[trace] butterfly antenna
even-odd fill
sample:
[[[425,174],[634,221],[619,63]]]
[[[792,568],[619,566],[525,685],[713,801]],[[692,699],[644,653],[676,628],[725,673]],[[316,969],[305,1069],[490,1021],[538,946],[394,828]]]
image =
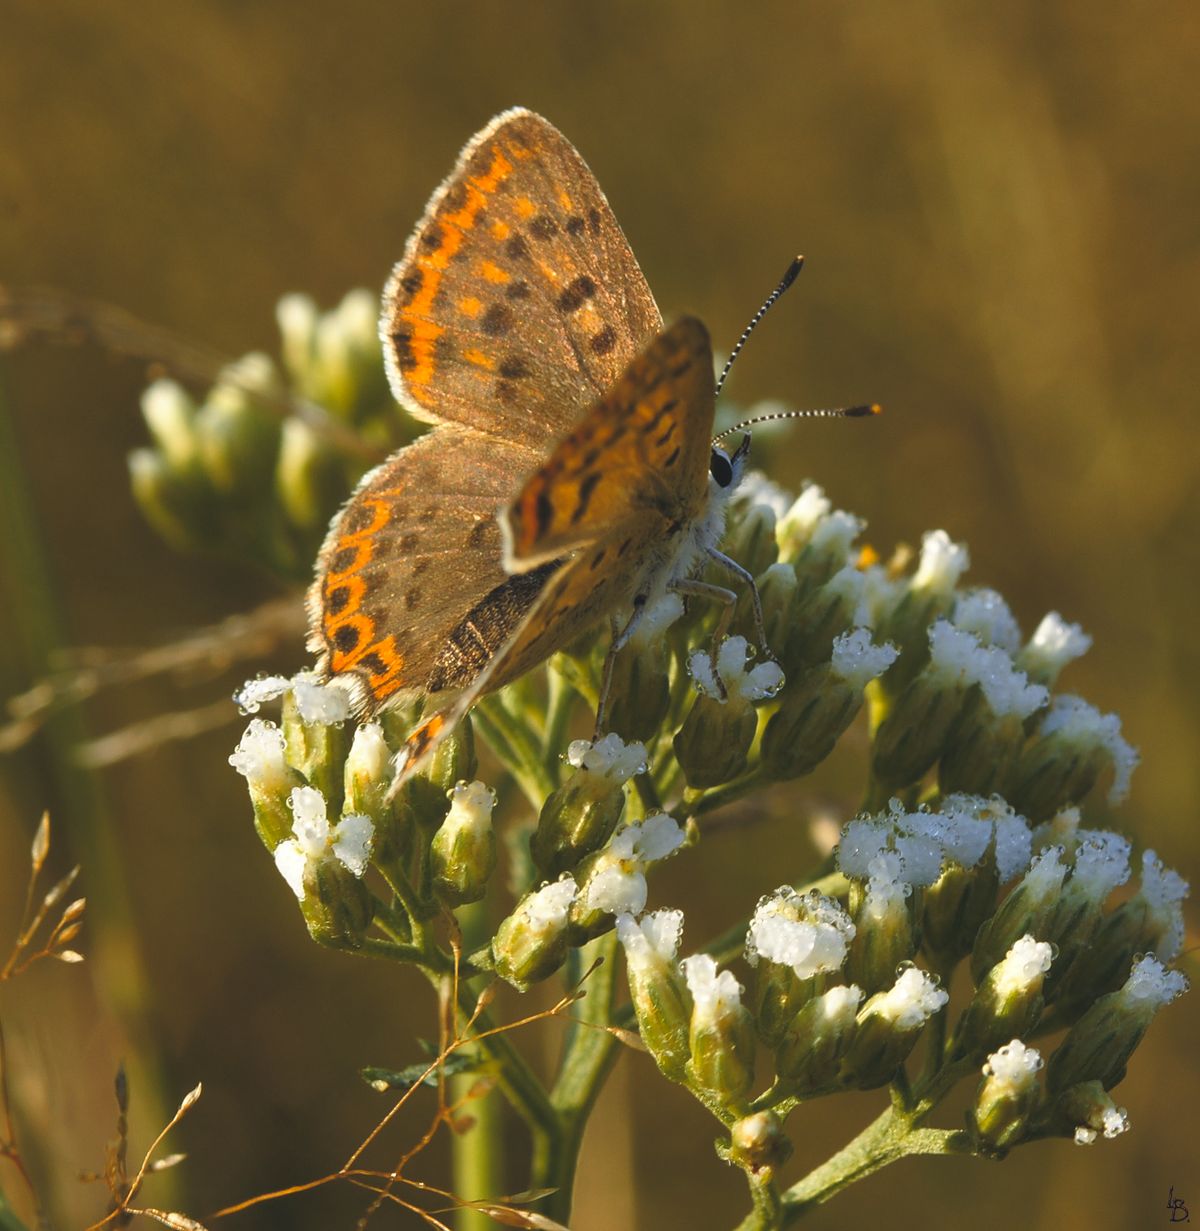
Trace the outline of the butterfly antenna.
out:
[[[788,289],[796,279],[804,264],[804,257],[799,255],[793,259],[783,277],[775,289],[768,297],[747,325],[729,356],[716,383],[716,392],[718,396],[734,363],[752,332],[771,308]]]
[[[878,402],[847,407],[780,411],[770,413],[744,420],[732,426],[713,438],[712,444],[716,444],[725,437],[748,427],[765,422],[789,419],[829,417],[845,418],[875,416],[882,413],[883,409]]]

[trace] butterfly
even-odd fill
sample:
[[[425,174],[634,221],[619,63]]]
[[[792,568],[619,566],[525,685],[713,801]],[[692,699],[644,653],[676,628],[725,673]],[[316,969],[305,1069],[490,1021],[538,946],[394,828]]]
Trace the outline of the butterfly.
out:
[[[597,180],[570,142],[548,121],[523,108],[502,112],[466,144],[452,173],[434,193],[384,291],[380,332],[395,399],[433,429],[367,474],[329,528],[309,595],[310,641],[321,675],[350,686],[360,718],[414,696],[426,697],[425,715],[401,754],[399,774],[411,773],[480,695],[513,681],[608,616],[614,628],[607,669],[645,611],[669,590],[716,597],[729,606],[736,594],[692,577],[703,561],[716,557],[753,587],[751,576],[717,551],[728,499],[741,476],[750,437],[732,454],[711,443],[716,389],[711,341],[703,323],[688,315],[667,326]],[[596,723],[600,733],[606,682]]]

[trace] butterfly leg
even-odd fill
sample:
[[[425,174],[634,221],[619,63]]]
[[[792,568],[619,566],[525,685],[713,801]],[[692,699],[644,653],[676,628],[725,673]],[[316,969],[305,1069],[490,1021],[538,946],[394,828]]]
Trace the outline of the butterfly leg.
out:
[[[704,598],[723,605],[713,636],[711,653],[715,664],[717,651],[727,633],[734,614],[738,595],[731,589],[695,579],[683,579],[673,584],[671,589],[683,596],[695,596]],[[716,681],[724,698],[724,685],[718,674]]]
[[[640,621],[645,608],[646,599],[645,595],[636,595],[633,600],[633,611],[623,627],[615,616],[610,619],[611,635],[610,646],[605,659],[596,712],[596,720],[593,740],[598,740],[604,733],[604,723],[614,667],[617,654],[628,644]]]
[[[760,595],[754,578],[741,564],[712,547],[708,547],[707,553],[711,559],[733,573],[745,583],[748,588],[751,598],[757,636],[760,650],[765,657],[774,661],[774,657],[767,642],[764,619]]]

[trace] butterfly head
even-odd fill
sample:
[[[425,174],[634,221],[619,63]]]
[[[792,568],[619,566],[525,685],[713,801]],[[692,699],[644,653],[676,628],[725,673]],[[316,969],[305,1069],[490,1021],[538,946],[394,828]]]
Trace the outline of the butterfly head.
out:
[[[743,437],[737,448],[732,454],[716,443],[712,446],[710,460],[710,482],[727,498],[741,481],[750,449],[751,438],[748,432]]]

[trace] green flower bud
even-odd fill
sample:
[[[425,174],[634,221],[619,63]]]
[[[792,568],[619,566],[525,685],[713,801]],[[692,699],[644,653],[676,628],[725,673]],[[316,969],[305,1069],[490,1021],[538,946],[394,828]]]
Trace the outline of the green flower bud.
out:
[[[568,748],[568,759],[575,770],[562,785],[548,796],[540,814],[537,829],[531,841],[531,849],[535,862],[545,875],[554,875],[575,867],[582,858],[603,846],[615,830],[625,803],[624,784],[637,773],[644,772],[646,765],[644,745],[635,742],[627,745],[616,734],[610,734],[595,742],[573,741]]]
[[[1041,1093],[1036,1074],[1043,1064],[1038,1051],[1015,1039],[990,1055],[983,1069],[984,1079],[977,1092],[974,1104],[968,1115],[968,1123],[978,1144],[990,1153],[1003,1154],[1024,1137],[1041,1100]]]
[[[919,937],[916,925],[916,910],[921,896],[913,893],[938,881],[946,857],[964,856],[968,844],[955,834],[953,819],[923,810],[907,814],[899,801],[893,800],[884,814],[853,819],[843,829],[837,852],[837,866],[850,881],[849,907],[856,929],[847,966],[847,977],[865,988],[868,994],[892,985],[898,966],[914,956]]]
[[[969,566],[969,556],[965,545],[953,543],[943,530],[927,532],[923,538],[919,564],[912,581],[893,598],[884,617],[877,625],[878,636],[899,646],[900,656],[881,682],[883,693],[890,698],[899,697],[928,661],[932,644],[927,635],[930,625],[949,614],[954,605],[955,589],[962,574]]]
[[[1128,880],[1130,842],[1118,834],[1099,831],[1077,831],[1073,841],[1073,868],[1045,925],[1044,936],[1059,948],[1055,966],[1047,983],[1047,1001],[1055,1001],[1064,979],[1068,978],[1078,958],[1091,951],[1094,933],[1101,917],[1103,903],[1113,889]]]
[[[1044,618],[1027,645],[1020,650],[1016,657],[1016,665],[1031,681],[1052,688],[1062,669],[1071,661],[1083,655],[1091,646],[1092,640],[1078,624],[1067,624],[1057,612],[1051,612]]]
[[[473,729],[470,715],[466,715],[455,725],[453,730],[438,743],[423,772],[424,777],[438,793],[443,802],[459,782],[473,780],[478,768]]]
[[[212,488],[223,496],[254,499],[259,497],[272,475],[279,447],[281,421],[264,404],[264,400],[279,399],[283,392],[269,356],[255,352],[247,355],[227,367],[194,418],[193,426],[199,462]]]
[[[294,385],[306,396],[347,421],[359,418],[358,412],[383,397],[384,391],[376,322],[378,314],[376,296],[364,290],[353,290],[331,311],[320,314],[314,301],[307,295],[295,294],[284,296],[277,305],[277,319],[281,333],[284,364]]]
[[[693,1004],[689,1030],[689,1060],[686,1067],[687,1082],[724,1108],[734,1111],[744,1108],[753,1083],[755,1046],[754,1022],[741,1002],[741,988],[730,970],[718,972],[715,960],[707,954],[697,954],[684,960],[681,964]]]
[[[293,813],[292,837],[278,844],[273,852],[277,868],[298,897],[309,932],[319,942],[357,948],[373,916],[375,901],[361,879],[369,862],[374,832],[369,817],[348,814],[333,828],[327,821],[326,801],[320,791],[312,787],[297,787],[288,799]]]
[[[386,742],[381,724],[376,721],[362,724],[355,729],[344,767],[344,792],[345,806],[349,811],[367,814],[377,821],[389,810],[385,797],[391,781],[393,752]]]
[[[177,472],[163,454],[153,449],[142,448],[131,451],[128,457],[132,495],[149,523],[168,543],[183,551],[200,550],[210,545],[215,531],[211,495],[194,476]]]
[[[807,1099],[831,1092],[839,1087],[842,1062],[850,1047],[857,1029],[857,1015],[863,996],[862,988],[851,985],[834,987],[806,1003],[792,1023],[776,1052],[776,1066],[781,1093]]]
[[[813,891],[802,895],[786,884],[760,900],[748,928],[745,954],[756,975],[753,987],[753,1010],[761,1039],[770,1047],[777,1046],[805,1003],[821,990],[824,975],[841,970],[855,930],[849,916],[837,901]]]
[[[902,690],[876,732],[872,755],[872,771],[877,781],[889,789],[898,789],[918,781],[944,754],[952,726],[961,712],[965,695],[975,680],[974,673],[979,664],[980,646],[975,637],[942,620],[929,629],[930,656],[928,665]],[[881,684],[889,685],[894,667],[881,678]],[[902,654],[897,664],[904,663]]]
[[[502,977],[522,991],[553,973],[564,962],[568,949],[567,930],[569,909],[578,889],[572,877],[566,876],[525,895],[516,908],[499,926],[492,942],[492,952],[495,970]]]
[[[797,599],[791,626],[779,656],[789,672],[830,660],[834,639],[849,631],[852,626],[863,624],[867,617],[864,601],[865,579],[864,573],[851,563],[841,568],[828,580]]]
[[[914,1046],[927,1020],[944,1007],[949,998],[935,977],[912,965],[901,972],[890,990],[873,995],[857,1014],[857,1028],[841,1066],[841,1083],[861,1089],[871,1089],[889,1083]]]
[[[762,607],[766,646],[779,657],[787,640],[788,632],[792,625],[798,597],[799,587],[794,569],[788,564],[777,562],[766,568],[756,579]],[[742,610],[739,599],[739,615],[733,630],[753,640],[758,634],[754,626],[752,604],[747,594],[745,598],[746,607]]]
[[[649,914],[636,921],[631,914],[620,914],[616,920],[617,935],[625,951],[631,999],[636,1015],[642,1040],[662,1072],[673,1081],[683,1082],[690,1053],[688,1038],[692,1007],[692,998],[676,959],[683,920],[682,912],[664,910]]]
[[[195,474],[199,467],[199,451],[194,429],[194,420],[197,408],[191,397],[181,385],[171,379],[160,379],[151,383],[143,392],[140,399],[143,417],[157,448],[170,470],[180,475]]]
[[[900,879],[898,874],[881,868],[879,874],[873,875],[860,895],[854,915],[855,932],[846,967],[847,977],[870,994],[892,985],[901,966],[916,954],[917,938],[912,901],[913,887]]]
[[[677,594],[670,593],[645,612],[628,644],[615,658],[609,693],[611,699],[608,722],[610,729],[619,732],[626,741],[645,742],[655,738],[665,721],[670,705],[669,669],[670,657],[664,650],[664,639],[669,628],[683,613],[683,602]]]
[[[667,813],[655,813],[640,824],[630,824],[619,830],[602,850],[584,859],[575,870],[579,891],[571,907],[569,942],[579,946],[612,929],[615,916],[622,914],[638,915],[644,910],[647,894],[645,868],[670,856],[685,843],[684,830]]]
[[[756,577],[771,565],[777,562],[778,550],[776,539],[776,518],[774,510],[768,505],[757,503],[743,506],[739,516],[736,505],[730,520],[730,526],[720,548],[723,553],[736,561],[752,575]],[[713,580],[720,584],[728,584],[728,575],[723,569],[719,578],[714,575]]]
[[[1090,1145],[1102,1134],[1107,1139],[1113,1139],[1129,1129],[1129,1120],[1126,1110],[1117,1106],[1100,1082],[1092,1081],[1078,1084],[1064,1091],[1053,1101],[1046,1117],[1048,1130],[1062,1136],[1071,1136],[1079,1145]]]
[[[802,597],[812,588],[821,585],[848,562],[854,540],[865,526],[861,519],[842,511],[835,511],[819,486],[808,485],[777,524],[776,537],[779,547],[779,560],[793,564],[800,584]]]
[[[1044,936],[1047,923],[1053,912],[1067,872],[1060,847],[1050,847],[1037,855],[1021,882],[1009,893],[993,916],[981,928],[972,950],[971,969],[976,986],[980,984],[985,974],[1006,955],[1019,938],[1027,934],[1037,937]]]
[[[783,683],[783,672],[776,663],[768,661],[748,669],[749,649],[744,637],[729,637],[720,645],[715,661],[703,650],[692,655],[688,666],[701,695],[697,697],[674,741],[675,754],[691,788],[702,789],[717,786],[741,774],[747,766],[749,751],[757,729],[757,715],[751,703],[775,695]]]
[[[1049,1061],[1047,1071],[1047,1087],[1054,1095],[1082,1082],[1099,1081],[1105,1089],[1111,1089],[1124,1077],[1126,1064],[1158,1010],[1185,992],[1188,987],[1187,979],[1179,972],[1166,969],[1158,959],[1148,955],[1136,962],[1128,979],[1119,990],[1102,997],[1083,1013]]]
[[[992,967],[977,990],[956,1032],[953,1051],[954,1056],[982,1056],[1001,1045],[1002,1041],[1021,1037],[1033,1029],[1040,1018],[1043,1006],[1042,988],[1053,959],[1053,945],[1038,941],[1026,934],[1015,943],[1002,960]]]
[[[997,714],[980,688],[970,693],[958,718],[952,726],[938,769],[939,784],[944,793],[962,792],[985,796],[994,793],[1005,794],[1025,741],[1025,715],[1019,708]]]
[[[282,727],[287,743],[288,761],[302,773],[309,783],[318,788],[335,809],[340,808],[347,740],[342,725],[350,714],[350,697],[345,689],[335,684],[323,684],[312,673],[301,673],[292,679],[290,688],[284,695],[282,711]]]
[[[752,707],[727,707],[725,703],[715,698],[700,695],[695,700],[673,742],[676,757],[685,774],[689,786],[695,789],[708,789],[732,780],[747,769],[749,752],[757,729],[757,715]]]
[[[1059,988],[1056,997],[1056,1009],[1070,1020],[1095,999],[1119,986],[1136,955],[1151,952],[1163,962],[1173,961],[1182,950],[1184,933],[1182,903],[1188,892],[1188,884],[1178,873],[1164,866],[1152,850],[1143,853],[1141,887],[1135,895],[1102,918],[1088,947],[1078,955],[1070,973]]]
[[[445,819],[433,837],[430,849],[430,865],[434,890],[441,899],[453,907],[480,900],[485,895],[487,883],[496,865],[496,841],[491,822],[496,794],[481,782],[458,783],[450,794],[450,808]]]
[[[784,693],[782,704],[766,725],[761,746],[762,763],[772,776],[783,781],[810,772],[826,757],[862,707],[865,686],[889,667],[898,653],[891,645],[874,646],[867,629],[856,629],[833,640],[831,662],[812,669]]]
[[[1104,771],[1112,770],[1113,783],[1108,796],[1110,803],[1119,802],[1127,794],[1130,777],[1138,761],[1138,752],[1120,735],[1120,722],[1116,715],[1104,715],[1077,696],[1056,695],[1035,736],[1026,747],[1014,771],[1010,803],[1035,822],[1050,817],[1063,808],[1084,799]]]
[[[306,421],[292,416],[283,422],[275,479],[280,504],[290,522],[302,531],[316,531],[326,526],[332,514],[348,496],[348,485],[341,457],[315,431]]]
[[[287,763],[285,736],[274,723],[256,717],[249,724],[229,762],[235,770],[246,777],[254,813],[255,827],[265,846],[272,851],[292,833],[293,818],[288,801],[294,788],[304,785],[304,778]]]
[[[420,827],[427,835],[439,827],[447,814],[450,794],[457,782],[473,780],[477,769],[473,730],[470,715],[465,715],[438,744],[422,770],[405,780],[393,798],[392,807],[401,832],[412,826]],[[390,710],[382,716],[383,730],[390,745],[399,748],[421,721],[420,707],[409,707],[394,714]]]
[[[276,304],[276,319],[281,337],[281,357],[290,382],[306,397],[316,397],[318,391],[312,387],[310,372],[313,362],[316,329],[319,313],[315,300],[307,294],[291,293],[281,297]]]
[[[765,1168],[776,1168],[786,1162],[792,1152],[792,1144],[785,1133],[782,1120],[774,1111],[757,1112],[741,1118],[732,1125],[730,1132],[730,1160],[739,1166],[757,1172]]]

